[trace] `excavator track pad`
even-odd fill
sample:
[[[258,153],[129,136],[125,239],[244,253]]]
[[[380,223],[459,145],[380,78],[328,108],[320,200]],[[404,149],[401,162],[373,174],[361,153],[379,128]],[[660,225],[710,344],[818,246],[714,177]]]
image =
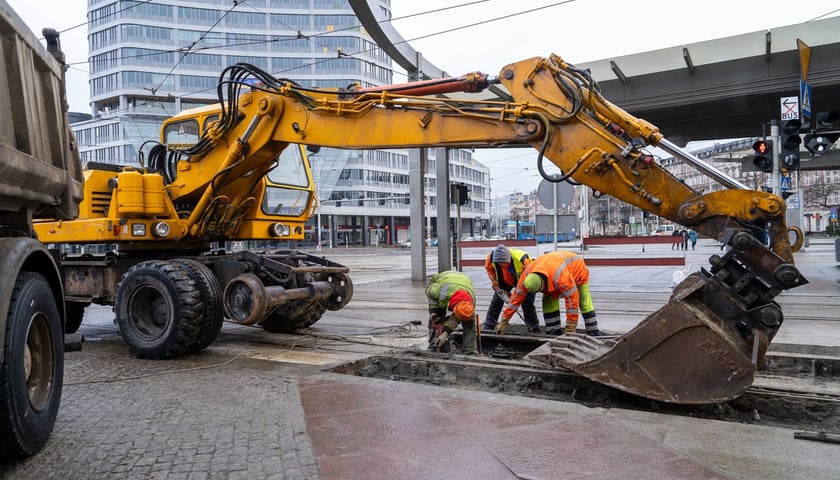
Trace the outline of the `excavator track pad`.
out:
[[[592,380],[644,397],[660,401],[682,404],[700,404],[727,401],[737,397],[752,385],[756,369],[761,365],[769,344],[784,319],[781,310],[772,300],[781,290],[808,283],[792,265],[785,263],[768,250],[757,253],[754,245],[744,241],[745,249],[733,248],[723,256],[712,256],[712,272],[704,270],[690,275],[675,288],[667,304],[622,336],[606,340],[579,334],[567,334],[547,342],[527,355],[525,359],[547,366],[569,369]]]

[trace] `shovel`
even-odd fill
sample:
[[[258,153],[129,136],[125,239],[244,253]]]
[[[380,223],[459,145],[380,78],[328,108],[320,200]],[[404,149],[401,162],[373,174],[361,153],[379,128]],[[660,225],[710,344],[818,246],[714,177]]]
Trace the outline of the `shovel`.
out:
[[[552,339],[527,355],[526,359],[545,365],[569,369],[594,381],[650,399],[679,404],[701,404],[722,402],[736,398],[752,385],[756,370],[761,364],[770,342],[783,321],[782,309],[772,300],[781,290],[808,283],[795,269],[767,249],[764,255],[732,249],[723,257],[713,256],[711,273],[704,270],[690,275],[676,287],[668,303],[627,333],[615,339],[600,339],[578,334],[565,334],[560,338]]]

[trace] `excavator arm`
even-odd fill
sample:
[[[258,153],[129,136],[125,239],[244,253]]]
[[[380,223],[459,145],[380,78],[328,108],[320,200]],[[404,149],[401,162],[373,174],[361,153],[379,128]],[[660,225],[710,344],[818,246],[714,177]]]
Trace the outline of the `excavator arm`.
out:
[[[597,195],[606,194],[730,244],[727,254],[710,257],[711,268],[691,275],[676,288],[668,304],[619,339],[603,341],[579,335],[565,335],[532,353],[531,359],[573,370],[592,379],[648,398],[677,403],[705,403],[733,399],[750,386],[769,344],[784,318],[773,298],[783,290],[807,283],[794,265],[793,252],[784,218],[785,204],[777,195],[750,190],[667,141],[654,125],[634,117],[603,98],[589,75],[553,55],[516,62],[503,68],[497,78],[477,72],[460,77],[381,87],[328,90],[312,89],[275,78],[248,65],[231,66],[228,85],[244,85],[242,79],[250,73],[259,81],[250,91],[230,90],[227,103],[219,106],[219,117],[195,146],[182,152],[177,179],[167,187],[170,198],[198,198],[185,230],[200,237],[203,220],[213,208],[250,208],[241,192],[256,188],[278,152],[294,144],[352,149],[437,146],[466,147],[529,145],[538,151],[539,169],[546,158],[563,172],[549,179],[588,185]],[[645,149],[650,146],[662,147],[723,184],[728,189],[704,194],[688,186],[659,165]],[[499,83],[510,92],[511,101],[444,96],[455,92],[474,93]],[[212,218],[225,218],[221,211]]]
[[[275,153],[294,143],[350,149],[441,146],[458,147],[489,147],[503,145],[530,146],[539,151],[539,160],[548,159],[560,168],[564,175],[553,180],[569,180],[589,186],[598,194],[607,194],[655,214],[693,228],[710,237],[725,241],[738,229],[767,230],[772,251],[787,263],[793,263],[792,250],[784,221],[785,203],[776,195],[750,190],[667,141],[654,125],[634,117],[603,98],[588,75],[553,55],[547,58],[533,58],[505,66],[496,78],[478,72],[459,77],[364,89],[330,90],[305,89],[290,82],[278,81],[238,96],[240,102],[222,116],[244,119],[224,130],[231,122],[220,121],[205,152],[217,165],[201,170],[204,177],[178,182],[186,188],[170,186],[170,196],[177,198],[205,189],[212,177],[216,191],[224,188],[217,172],[233,180],[241,178],[243,172],[266,172]],[[644,148],[650,146],[661,146],[727,186],[727,190],[705,194],[692,189],[660,166]],[[441,96],[455,92],[478,93],[493,84],[504,84],[514,101],[490,101],[467,98],[454,99]],[[224,149],[209,148],[222,142]]]

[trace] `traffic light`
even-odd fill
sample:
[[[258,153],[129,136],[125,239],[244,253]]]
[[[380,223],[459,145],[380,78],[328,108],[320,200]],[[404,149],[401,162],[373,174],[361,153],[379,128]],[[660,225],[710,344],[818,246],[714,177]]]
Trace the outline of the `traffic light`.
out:
[[[470,192],[469,187],[465,184],[451,184],[450,189],[451,203],[459,205],[466,205],[470,200]]]
[[[466,205],[470,200],[470,190],[468,186],[463,184],[462,184],[458,186],[461,190],[460,197],[460,205]]]
[[[772,172],[773,168],[773,145],[772,141],[764,140],[759,140],[754,143],[752,147],[755,152],[755,157],[753,161],[755,167],[757,171],[768,172]]]
[[[828,152],[833,144],[840,138],[840,131],[823,132],[819,130],[833,130],[839,126],[837,124],[840,119],[840,114],[835,110],[830,112],[819,112],[815,117],[815,131],[805,136],[804,141],[805,147],[815,158]]]
[[[815,128],[829,130],[833,129],[838,125],[836,125],[840,119],[840,113],[836,111],[832,111],[830,112],[818,112],[815,117]]]
[[[780,153],[781,167],[788,169],[795,169],[799,168],[800,160],[800,145],[802,141],[800,134],[801,123],[799,119],[793,119],[791,120],[786,120],[781,123],[780,130],[781,137],[780,142]]]

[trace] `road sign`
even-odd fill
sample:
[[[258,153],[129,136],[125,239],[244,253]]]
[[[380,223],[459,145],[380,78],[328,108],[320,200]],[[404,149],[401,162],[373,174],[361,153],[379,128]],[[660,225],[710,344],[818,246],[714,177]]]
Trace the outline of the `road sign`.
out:
[[[780,187],[782,191],[786,191],[790,190],[791,184],[790,176],[781,176],[780,179]]]
[[[790,120],[799,119],[799,97],[781,97],[781,113],[780,118],[782,121],[786,120]]]
[[[538,199],[546,208],[555,209],[559,208],[562,204],[570,204],[574,199],[574,187],[567,182],[552,182],[542,179],[538,187]],[[556,191],[556,204],[554,204],[554,197]]]
[[[800,108],[803,118],[810,118],[812,109],[811,110],[812,96],[812,87],[804,81],[800,81],[800,100],[801,108]]]

